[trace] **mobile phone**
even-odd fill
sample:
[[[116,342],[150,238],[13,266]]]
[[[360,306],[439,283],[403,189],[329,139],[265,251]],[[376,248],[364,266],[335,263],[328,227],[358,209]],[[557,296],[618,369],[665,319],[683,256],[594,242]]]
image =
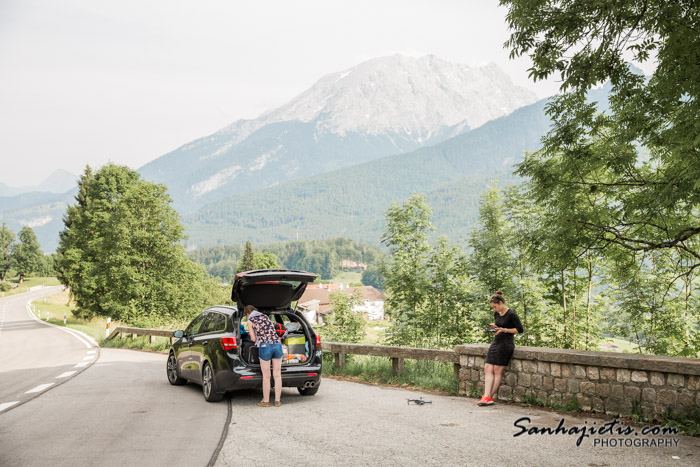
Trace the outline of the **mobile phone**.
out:
[[[486,331],[492,333],[496,333],[497,331],[496,329],[488,328],[487,327]]]

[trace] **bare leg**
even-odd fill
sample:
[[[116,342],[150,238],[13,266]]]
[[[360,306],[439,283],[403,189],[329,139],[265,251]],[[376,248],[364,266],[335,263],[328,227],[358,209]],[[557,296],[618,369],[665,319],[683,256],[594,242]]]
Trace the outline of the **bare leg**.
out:
[[[280,359],[272,359],[272,364],[274,381],[275,395],[275,401],[280,401],[282,388],[281,364],[282,360]]]
[[[485,379],[484,396],[491,397],[494,380],[494,365],[486,363],[484,368],[485,374]]]
[[[269,402],[270,388],[270,360],[267,361],[260,359],[260,364],[262,375],[262,383],[263,381],[262,387],[263,395],[262,402]]]
[[[497,396],[498,389],[500,385],[502,378],[503,370],[506,368],[503,366],[493,365],[493,377],[492,384],[491,393],[489,397]]]

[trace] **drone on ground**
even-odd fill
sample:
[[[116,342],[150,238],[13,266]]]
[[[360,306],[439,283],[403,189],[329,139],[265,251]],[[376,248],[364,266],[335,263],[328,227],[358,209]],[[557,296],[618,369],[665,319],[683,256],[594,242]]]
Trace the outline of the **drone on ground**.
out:
[[[432,404],[432,401],[429,401],[423,400],[422,396],[421,398],[417,399],[407,399],[407,405],[409,405],[412,403],[416,405]]]

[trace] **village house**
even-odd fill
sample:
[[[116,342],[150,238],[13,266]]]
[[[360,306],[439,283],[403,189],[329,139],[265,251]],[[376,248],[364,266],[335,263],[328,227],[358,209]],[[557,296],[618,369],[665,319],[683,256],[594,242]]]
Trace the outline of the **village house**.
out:
[[[371,286],[351,287],[340,284],[310,284],[307,288],[302,296],[298,301],[297,307],[301,310],[309,321],[314,324],[323,324],[325,316],[332,312],[329,294],[335,291],[339,291],[351,295],[356,291],[360,291],[360,303],[352,310],[362,314],[366,320],[379,320],[384,319],[384,305],[385,297],[380,291]]]

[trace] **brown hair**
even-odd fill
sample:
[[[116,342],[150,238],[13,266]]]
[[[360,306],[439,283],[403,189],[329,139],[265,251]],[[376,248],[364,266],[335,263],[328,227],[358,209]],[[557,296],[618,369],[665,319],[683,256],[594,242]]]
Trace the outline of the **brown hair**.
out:
[[[497,290],[491,297],[490,299],[490,303],[504,303],[505,305],[505,300],[503,296],[503,292],[501,290]]]
[[[246,305],[244,308],[244,312],[246,316],[250,315],[253,311],[257,311],[257,309],[252,305]]]

